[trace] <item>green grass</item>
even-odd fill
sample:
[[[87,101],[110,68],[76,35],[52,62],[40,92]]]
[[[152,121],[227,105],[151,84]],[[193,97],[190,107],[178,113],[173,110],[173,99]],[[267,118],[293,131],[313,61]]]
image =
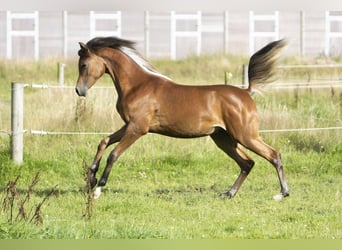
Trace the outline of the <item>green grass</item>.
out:
[[[6,223],[7,215],[2,212],[0,228],[3,238],[60,238],[64,239],[85,238],[166,238],[173,239],[206,238],[306,238],[321,238],[328,239],[341,238],[341,196],[340,192],[341,182],[341,160],[340,153],[341,145],[337,146],[335,151],[323,153],[312,152],[305,154],[295,152],[283,154],[288,179],[292,196],[280,202],[276,202],[271,198],[279,189],[275,171],[267,162],[256,157],[257,164],[235,198],[231,200],[224,200],[217,197],[218,193],[225,191],[231,184],[238,173],[238,168],[210,143],[203,139],[186,142],[165,138],[164,142],[154,136],[148,136],[136,144],[120,159],[112,173],[108,184],[99,200],[95,201],[91,221],[83,217],[86,207],[86,200],[80,190],[84,185],[81,172],[84,155],[80,154],[77,160],[68,160],[64,153],[56,152],[55,159],[41,160],[26,158],[26,162],[19,168],[5,160],[8,169],[1,168],[2,176],[7,175],[8,179],[17,173],[21,174],[24,182],[30,179],[35,171],[41,171],[42,178],[34,195],[36,201],[42,199],[45,192],[55,185],[59,185],[59,196],[50,198],[42,210],[43,224],[38,226],[27,223]],[[156,140],[160,141],[157,145],[170,144],[183,150],[171,149],[169,153],[153,152],[151,144]]]
[[[228,200],[219,198],[218,194],[227,190],[235,180],[239,172],[237,165],[220,151],[209,138],[185,140],[169,138],[156,135],[147,135],[135,143],[116,163],[101,197],[93,203],[91,220],[86,217],[87,199],[84,192],[83,160],[89,165],[102,135],[78,136],[55,135],[49,136],[25,135],[24,163],[18,167],[10,161],[9,135],[0,135],[0,238],[5,239],[83,239],[114,238],[221,239],[342,239],[341,189],[342,179],[342,136],[340,130],[327,131],[264,133],[262,138],[281,152],[291,193],[290,197],[276,203],[271,197],[279,192],[279,185],[275,171],[269,163],[249,151],[256,165],[234,199]],[[85,101],[77,98],[73,90],[39,90],[25,89],[25,128],[52,131],[115,131],[122,123],[116,115],[114,90],[92,89]],[[260,116],[260,129],[270,129],[341,126],[341,89],[313,90],[267,91],[263,96],[253,95],[258,107]],[[180,61],[159,61],[153,62],[159,70],[179,82],[203,84],[223,82],[224,70],[234,73],[232,82],[241,81],[241,65],[248,60],[241,57],[204,56]],[[35,63],[31,62],[23,63],[1,62],[0,67],[0,106],[0,131],[10,131],[10,81],[14,81],[37,82],[55,82],[57,62],[52,60]],[[9,221],[9,212],[2,209],[6,183],[20,175],[17,187],[21,198],[25,195],[33,177],[39,171],[41,176],[26,205],[27,212],[32,216],[34,209],[54,186],[58,185],[56,194],[50,197],[41,208],[42,224],[36,225],[32,222],[21,220]],[[66,73],[67,85],[73,85],[77,77],[77,62],[68,62]],[[319,71],[315,77],[327,79],[340,77],[341,72]],[[294,76],[304,78],[306,73],[285,73],[284,77],[290,79]],[[99,85],[110,85],[110,78],[102,79]],[[18,212],[18,198],[13,208],[15,217]],[[298,62],[294,58],[283,61],[289,64]]]

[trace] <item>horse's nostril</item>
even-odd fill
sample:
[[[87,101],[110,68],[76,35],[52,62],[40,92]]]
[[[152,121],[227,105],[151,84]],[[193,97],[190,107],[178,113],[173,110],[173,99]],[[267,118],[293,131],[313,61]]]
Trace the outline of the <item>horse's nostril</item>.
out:
[[[82,88],[76,87],[75,90],[78,96],[80,96],[85,97],[86,95],[87,89],[86,88]]]

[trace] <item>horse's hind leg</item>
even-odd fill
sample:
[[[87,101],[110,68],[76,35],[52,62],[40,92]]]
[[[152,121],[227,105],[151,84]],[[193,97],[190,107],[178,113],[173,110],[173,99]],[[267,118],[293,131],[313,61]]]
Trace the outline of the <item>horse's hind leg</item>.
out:
[[[233,139],[225,130],[221,129],[217,129],[214,134],[211,135],[211,137],[219,148],[225,152],[229,156],[235,160],[239,166],[241,170],[239,175],[230,189],[226,192],[221,194],[220,197],[225,197],[232,198],[237,192],[248,175],[254,165],[254,161],[242,150],[236,140]]]
[[[289,196],[289,191],[284,172],[280,153],[278,152],[270,146],[265,143],[260,137],[258,137],[254,139],[248,139],[245,143],[244,141],[244,146],[245,146],[257,154],[261,156],[270,162],[275,168],[277,172],[280,184],[281,189],[281,193],[272,197],[276,200],[280,200],[284,197]]]

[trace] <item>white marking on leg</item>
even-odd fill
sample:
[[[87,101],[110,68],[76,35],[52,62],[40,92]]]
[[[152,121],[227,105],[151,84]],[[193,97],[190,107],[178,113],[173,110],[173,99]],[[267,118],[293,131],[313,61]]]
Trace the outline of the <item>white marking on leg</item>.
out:
[[[94,198],[95,200],[99,198],[101,194],[101,187],[97,187],[94,192]]]
[[[283,199],[284,198],[283,194],[278,194],[274,196],[273,195],[273,199],[277,201],[279,201]]]

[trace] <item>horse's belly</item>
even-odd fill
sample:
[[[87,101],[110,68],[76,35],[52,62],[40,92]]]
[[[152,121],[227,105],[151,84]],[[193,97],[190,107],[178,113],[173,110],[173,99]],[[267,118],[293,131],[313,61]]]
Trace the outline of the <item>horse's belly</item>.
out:
[[[179,121],[175,120],[167,122],[160,122],[154,126],[151,126],[150,131],[151,132],[173,137],[182,138],[190,138],[201,137],[206,136],[212,134],[217,126],[214,121],[199,121],[195,119],[193,120],[189,119],[183,119]]]

